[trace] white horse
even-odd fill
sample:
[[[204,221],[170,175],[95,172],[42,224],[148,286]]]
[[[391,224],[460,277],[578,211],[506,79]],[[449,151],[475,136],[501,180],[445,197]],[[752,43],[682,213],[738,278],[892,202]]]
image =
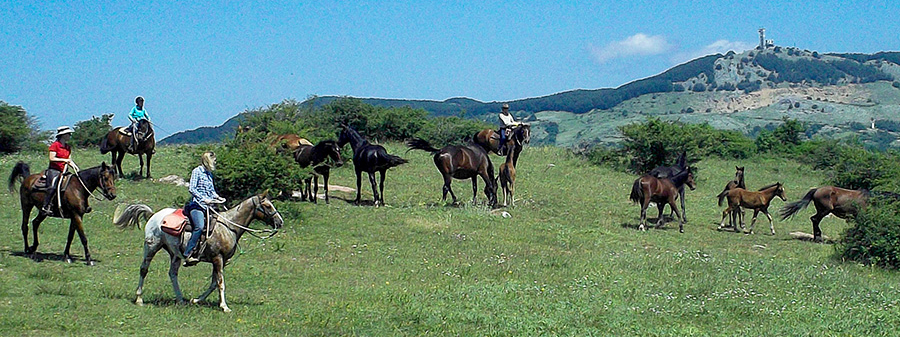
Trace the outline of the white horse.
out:
[[[247,198],[237,206],[219,215],[213,230],[207,237],[206,242],[207,247],[201,251],[200,261],[212,263],[213,267],[210,286],[200,297],[191,300],[191,303],[198,303],[205,300],[214,288],[218,287],[220,300],[219,305],[225,312],[230,312],[225,300],[225,289],[223,269],[228,260],[234,256],[238,242],[243,234],[248,231],[255,232],[261,231],[248,228],[249,223],[254,220],[261,220],[274,229],[268,231],[273,233],[283,225],[283,218],[268,198],[266,193]],[[144,282],[151,260],[160,249],[164,249],[170,254],[170,263],[169,276],[172,282],[178,305],[185,303],[177,278],[179,269],[184,258],[182,242],[186,244],[190,237],[190,233],[186,232],[183,239],[166,233],[161,230],[160,225],[164,217],[173,213],[176,209],[166,208],[154,214],[149,206],[141,204],[128,205],[122,214],[114,217],[114,223],[121,228],[138,225],[141,219],[150,216],[145,226],[144,255],[140,270],[140,278],[136,293],[136,304],[143,305],[142,295]]]

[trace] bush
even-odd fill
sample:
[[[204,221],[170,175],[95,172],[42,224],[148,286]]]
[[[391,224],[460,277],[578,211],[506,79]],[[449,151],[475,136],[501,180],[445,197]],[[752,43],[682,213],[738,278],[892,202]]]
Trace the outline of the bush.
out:
[[[892,85],[895,89],[896,88],[900,89],[900,82],[895,81],[895,82],[892,83]]]
[[[692,91],[697,92],[701,92],[706,91],[706,85],[702,83],[698,82],[692,87]]]
[[[0,153],[10,153],[22,150],[46,150],[47,145],[43,143],[50,138],[50,132],[44,132],[40,131],[36,118],[27,114],[23,107],[19,106],[10,105],[0,100]]]
[[[74,145],[80,147],[94,147],[99,146],[100,142],[107,134],[111,128],[111,121],[114,115],[112,114],[105,114],[99,118],[95,116],[88,120],[77,122],[74,126],[74,132],[71,140]]]
[[[460,118],[455,116],[449,117],[439,117],[427,119],[424,125],[420,131],[416,133],[416,137],[424,139],[433,144],[442,146],[452,144],[460,144],[469,141],[478,132],[487,128],[492,128],[495,126],[485,122],[476,120]]]
[[[853,225],[845,231],[838,248],[839,253],[842,258],[866,264],[895,269],[900,267],[900,226],[896,226],[900,221],[900,203],[894,202],[880,198],[875,198],[867,208],[850,221]]]
[[[273,193],[277,193],[281,191],[288,192],[299,189],[301,180],[310,174],[310,169],[300,169],[291,156],[279,154],[265,142],[256,142],[237,146],[222,146],[214,150],[217,156],[217,168],[215,175],[217,190],[222,196],[230,200],[239,200],[268,189]]]
[[[689,162],[694,162],[702,158],[712,155],[728,158],[746,158],[755,151],[754,144],[750,139],[736,131],[725,131],[713,129],[709,124],[688,124],[680,122],[664,122],[657,118],[652,118],[643,123],[634,123],[618,128],[624,137],[622,153],[630,163],[628,167],[633,172],[644,173],[658,166],[671,164],[682,151],[687,151]]]

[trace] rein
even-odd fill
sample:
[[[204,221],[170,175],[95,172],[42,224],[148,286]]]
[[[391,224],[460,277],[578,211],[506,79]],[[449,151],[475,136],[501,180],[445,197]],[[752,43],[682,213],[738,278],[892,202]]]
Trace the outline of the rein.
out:
[[[278,230],[276,229],[253,229],[236,223],[226,218],[212,207],[209,207],[208,210],[217,215],[217,221],[222,221],[226,223],[244,230],[246,232],[260,240],[265,240],[270,238],[277,234]],[[259,208],[260,202],[259,204],[258,198],[253,200],[255,208]],[[262,213],[269,217],[274,216],[274,213],[270,214],[262,210]],[[269,236],[264,236],[258,235],[257,233],[269,233]],[[259,197],[254,196],[254,199]],[[237,207],[240,208],[240,205]]]
[[[95,196],[90,190],[81,178],[80,175],[80,171],[78,170],[74,170],[76,171],[74,175],[76,176],[81,184],[91,197],[92,197],[99,201],[102,201],[105,200]],[[103,179],[98,179],[98,183],[100,188],[104,190],[107,188],[103,185]]]

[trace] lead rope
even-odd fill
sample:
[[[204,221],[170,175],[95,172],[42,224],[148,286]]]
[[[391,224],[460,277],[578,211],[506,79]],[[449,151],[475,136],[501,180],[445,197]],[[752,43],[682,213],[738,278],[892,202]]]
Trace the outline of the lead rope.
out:
[[[236,223],[224,217],[218,212],[210,208],[211,211],[216,214],[219,220],[217,221],[222,221],[244,230],[251,235],[261,240],[265,240],[270,238],[275,235],[279,231],[271,229],[253,229]],[[269,235],[264,237],[255,233],[269,233]]]

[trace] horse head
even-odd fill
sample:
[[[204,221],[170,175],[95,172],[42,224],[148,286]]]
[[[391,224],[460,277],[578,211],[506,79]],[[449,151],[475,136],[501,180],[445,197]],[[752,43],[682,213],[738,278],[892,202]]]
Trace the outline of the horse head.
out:
[[[326,149],[328,157],[333,161],[335,167],[342,167],[343,163],[340,152],[341,152],[341,148],[336,141],[325,141]]]
[[[268,190],[267,190],[261,194],[252,197],[254,206],[253,218],[264,222],[275,230],[280,229],[283,225],[283,218],[274,205],[268,198]]]
[[[107,165],[104,160],[99,168],[97,177],[100,189],[105,198],[109,200],[114,200],[116,197],[116,190],[115,181],[117,177],[116,170],[111,166]]]
[[[517,129],[515,133],[515,137],[517,142],[521,145],[530,143],[530,124],[522,124]]]
[[[687,173],[687,177],[685,181],[685,183],[692,191],[696,188],[693,171],[693,168],[689,167],[688,167],[686,171]]]
[[[151,123],[147,119],[142,119],[138,121],[138,123],[135,131],[135,137],[139,140],[143,141],[147,139],[153,135],[153,131]]]
[[[781,200],[786,202],[785,191],[782,183],[778,182],[777,181],[776,186],[775,195],[781,198]]]

